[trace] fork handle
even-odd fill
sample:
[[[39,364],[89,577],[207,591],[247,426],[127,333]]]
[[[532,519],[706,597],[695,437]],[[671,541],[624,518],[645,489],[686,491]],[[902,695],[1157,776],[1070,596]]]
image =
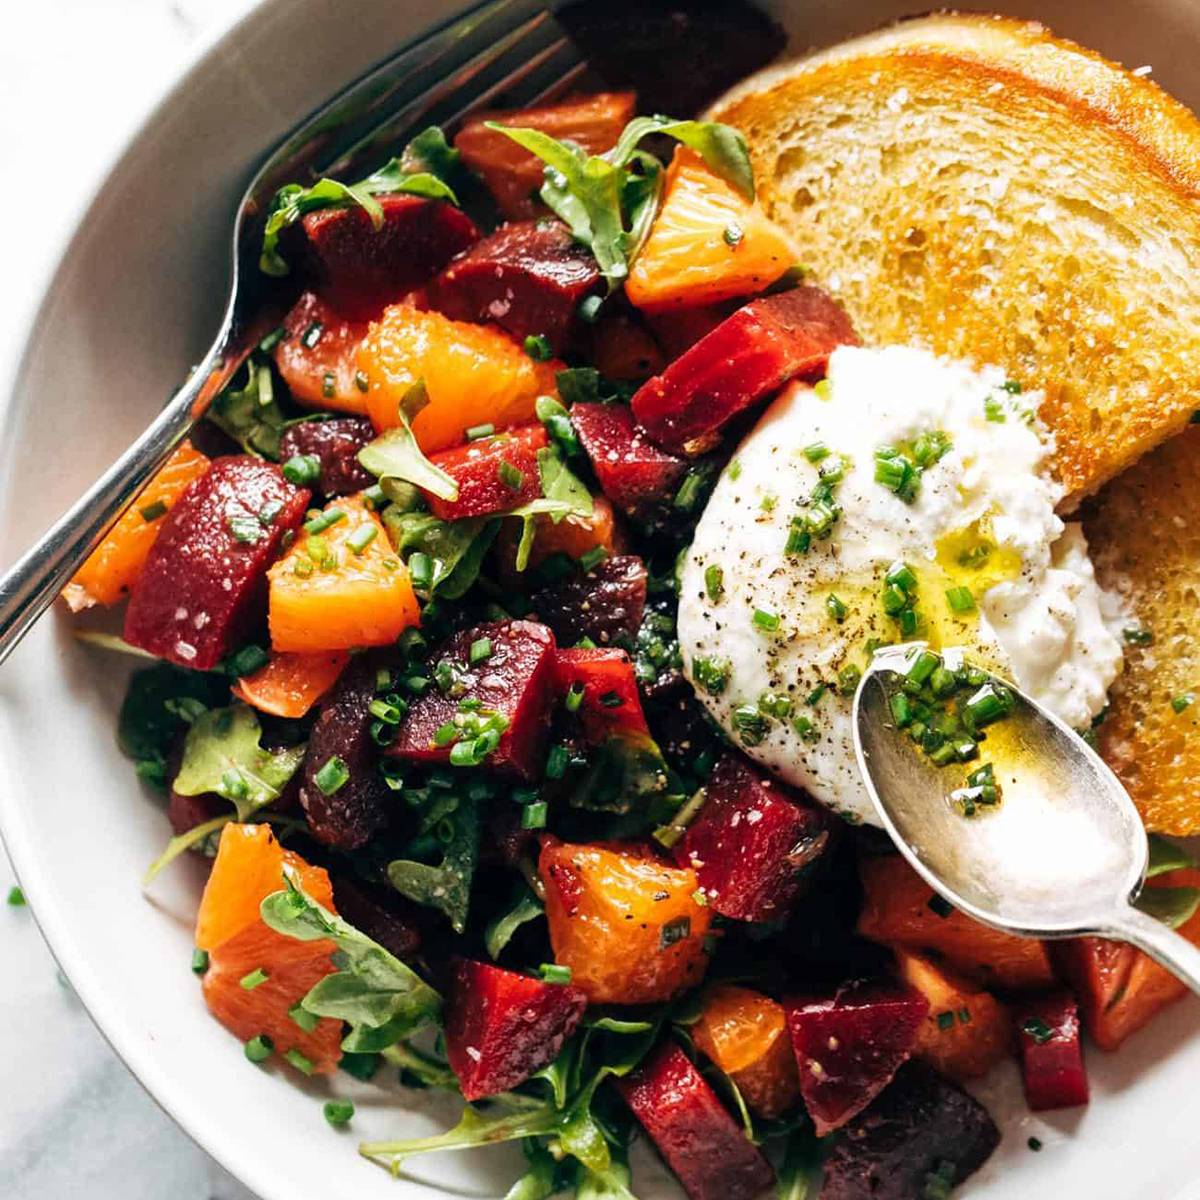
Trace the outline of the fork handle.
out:
[[[1200,948],[1157,919],[1129,905],[1121,909],[1101,934],[1128,942],[1144,952],[1186,984],[1194,992],[1200,995]]]
[[[86,558],[191,429],[195,421],[194,409],[219,359],[224,337],[220,338],[191,377],[143,433],[73,506],[0,578],[0,664],[4,661],[37,619],[48,608]]]

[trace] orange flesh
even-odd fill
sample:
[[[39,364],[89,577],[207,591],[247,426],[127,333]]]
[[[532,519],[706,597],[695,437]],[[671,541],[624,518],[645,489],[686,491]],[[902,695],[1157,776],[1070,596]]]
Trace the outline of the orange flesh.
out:
[[[88,558],[62,594],[73,611],[79,611],[94,604],[113,605],[127,596],[137,580],[166,514],[189,484],[206,472],[209,459],[185,441],[172,455]],[[142,511],[161,505],[166,506],[163,513],[148,520]]]
[[[562,363],[534,361],[516,342],[496,328],[455,321],[434,312],[424,312],[405,304],[390,305],[371,327],[358,352],[358,365],[368,379],[367,410],[378,431],[399,425],[399,403],[418,380],[424,380],[430,403],[413,419],[413,432],[422,450],[429,454],[464,442],[467,428],[491,423],[497,430],[536,421],[535,400],[540,395],[556,395],[555,375]]]
[[[383,526],[359,496],[341,497],[326,507],[340,509],[346,516],[318,535],[320,543],[301,532],[291,549],[269,570],[269,624],[274,651],[312,653],[391,644],[406,627],[419,624],[419,606],[405,566],[395,554]],[[374,528],[375,538],[358,553],[349,543],[357,530]]]
[[[321,697],[333,687],[349,660],[349,654],[343,651],[312,653],[274,652],[265,666],[252,674],[240,678],[231,689],[233,694],[260,711],[277,716],[296,719],[304,716]]]
[[[630,302],[642,308],[658,308],[709,304],[762,291],[798,261],[799,251],[788,237],[760,208],[711,171],[696,152],[679,146],[669,168],[663,205],[647,239],[631,270],[625,289]]]
[[[573,985],[583,990],[592,1003],[644,1004],[665,1001],[697,984],[709,964],[703,944],[710,925],[710,911],[693,898],[699,886],[695,871],[667,866],[634,848],[562,844],[547,837],[538,866],[546,887],[546,909],[555,961],[571,968]]]
[[[601,493],[593,496],[593,511],[591,517],[567,516],[556,524],[545,514],[535,517],[535,530],[527,570],[534,570],[554,553],[563,553],[576,560],[599,545],[611,556],[623,552],[624,545],[611,503]],[[515,586],[519,586],[523,576],[515,570],[516,554],[521,532],[520,520],[504,521],[497,539],[496,550],[501,578]]]

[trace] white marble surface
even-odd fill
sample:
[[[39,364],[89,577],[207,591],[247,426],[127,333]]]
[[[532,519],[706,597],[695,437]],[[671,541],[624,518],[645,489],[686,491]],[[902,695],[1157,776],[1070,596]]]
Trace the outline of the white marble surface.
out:
[[[35,232],[5,239],[7,283],[0,293],[0,372],[13,372],[23,333],[65,237],[108,161],[156,97],[204,42],[248,8],[253,0],[55,0],[51,3],[8,5],[0,45],[0,137],[5,165],[0,176],[0,228]],[[0,851],[0,1080],[0,1196],[7,1200],[63,1200],[80,1194],[103,1200],[253,1200],[158,1109],[108,1047],[57,970],[28,908],[11,908],[1,903],[16,879]]]

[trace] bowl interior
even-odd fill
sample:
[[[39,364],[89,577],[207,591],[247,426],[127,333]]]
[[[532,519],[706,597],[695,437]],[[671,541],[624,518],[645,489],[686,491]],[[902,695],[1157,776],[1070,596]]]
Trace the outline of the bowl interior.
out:
[[[157,801],[141,789],[113,741],[115,715],[129,663],[74,641],[60,613],[43,621],[0,673],[0,822],[14,862],[51,946],[97,1022],[153,1094],[205,1147],[266,1200],[353,1193],[363,1200],[446,1189],[470,1195],[501,1196],[517,1173],[518,1156],[504,1149],[414,1161],[411,1179],[395,1182],[354,1154],[355,1137],[413,1136],[442,1129],[454,1119],[454,1108],[413,1093],[358,1087],[359,1112],[352,1135],[330,1131],[319,1108],[328,1085],[300,1086],[248,1065],[236,1040],[207,1018],[189,963],[195,907],[203,875],[199,863],[181,862],[143,895],[138,881],[169,835]],[[92,204],[46,296],[4,417],[0,457],[0,563],[11,562],[139,431],[203,350],[222,304],[229,214],[248,170],[280,133],[333,90],[429,23],[451,16],[456,6],[432,0],[354,5],[353,21],[326,0],[268,0],[198,63],[148,120]],[[1182,1104],[1200,1067],[1200,1005],[1179,1004],[1116,1056],[1090,1055],[1095,1097],[1089,1110],[1041,1120],[1023,1113],[1015,1069],[988,1083],[985,1098],[1005,1123],[1005,1144],[968,1194],[998,1200],[1038,1195],[1086,1194],[1105,1200],[1136,1194],[1180,1198],[1199,1194]],[[1200,48],[1200,10],[1192,0],[1145,0],[1140,5],[1098,6],[1086,0],[998,5],[1046,23],[1131,65],[1153,63],[1156,78],[1185,101],[1200,102],[1194,67]],[[923,0],[773,4],[799,48],[826,43],[928,5]],[[643,1200],[676,1193],[662,1168],[643,1152],[636,1167]],[[1035,1132],[1047,1147],[1035,1160],[1025,1142]]]

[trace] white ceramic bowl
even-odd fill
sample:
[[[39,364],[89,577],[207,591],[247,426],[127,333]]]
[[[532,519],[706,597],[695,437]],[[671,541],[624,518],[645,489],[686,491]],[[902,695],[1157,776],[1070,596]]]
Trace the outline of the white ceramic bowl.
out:
[[[201,870],[193,861],[175,866],[144,896],[138,880],[167,837],[166,821],[115,747],[112,731],[127,664],[72,641],[60,613],[38,627],[0,673],[0,820],[8,849],[53,951],[99,1026],[147,1088],[197,1141],[266,1200],[308,1200],[351,1194],[362,1200],[436,1194],[441,1189],[499,1197],[515,1176],[516,1159],[507,1149],[414,1161],[421,1182],[394,1181],[355,1155],[355,1136],[408,1136],[435,1131],[453,1119],[453,1108],[378,1089],[361,1089],[353,1134],[330,1131],[319,1110],[325,1085],[302,1085],[246,1063],[240,1044],[206,1015],[189,962]],[[196,63],[137,132],[81,221],[38,313],[14,392],[0,412],[0,563],[9,563],[145,424],[208,342],[221,303],[230,211],[249,168],[290,124],[385,53],[458,6],[438,0],[267,0]],[[1200,1007],[1190,1000],[1175,1007],[1113,1057],[1090,1052],[1094,1099],[1087,1110],[1039,1120],[1023,1114],[1014,1070],[988,1085],[986,1098],[1005,1124],[1005,1144],[967,1193],[992,1200],[1087,1196],[1092,1200],[1196,1198],[1195,1080],[1200,1073]],[[1034,17],[1130,65],[1153,64],[1157,78],[1180,97],[1200,106],[1200,2],[1157,0],[1101,5],[1089,0],[1026,0],[997,6]],[[799,49],[862,31],[891,17],[928,8],[928,0],[780,0],[775,6]],[[665,1172],[643,1152],[636,1166],[639,1195],[672,1195]],[[1034,1132],[1046,1145],[1038,1156],[1025,1147]]]

